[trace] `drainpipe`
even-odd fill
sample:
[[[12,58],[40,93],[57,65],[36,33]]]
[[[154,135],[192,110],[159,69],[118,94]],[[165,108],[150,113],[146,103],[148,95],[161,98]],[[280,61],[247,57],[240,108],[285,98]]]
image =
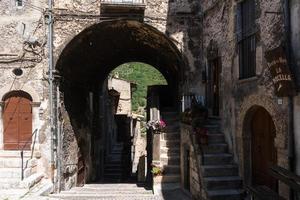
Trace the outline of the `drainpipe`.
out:
[[[289,96],[288,99],[288,110],[289,114],[288,131],[288,155],[289,169],[293,174],[295,170],[295,165],[294,161],[295,157],[295,153],[294,134],[294,107],[293,96]],[[290,1],[288,0],[284,0],[284,19],[285,33],[286,51],[288,62],[288,64],[290,67],[291,72],[294,74],[295,70],[294,69],[293,61],[291,51],[291,31],[290,10]],[[289,199],[293,200],[295,196],[293,191],[290,187],[290,195]]]
[[[53,74],[53,26],[52,6],[53,6],[52,0],[48,0],[48,41],[49,61],[49,69],[48,73],[49,73],[48,77],[49,85],[49,100],[50,114],[50,123],[51,151],[51,159],[50,163],[51,167],[51,178],[53,184],[54,182],[54,134],[54,128],[55,130],[54,123],[54,112],[53,93],[53,79],[54,81]]]

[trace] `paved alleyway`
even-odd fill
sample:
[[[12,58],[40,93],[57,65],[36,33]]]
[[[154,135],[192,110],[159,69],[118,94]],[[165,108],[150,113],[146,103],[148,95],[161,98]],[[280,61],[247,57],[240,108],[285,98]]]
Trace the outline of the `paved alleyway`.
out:
[[[88,184],[82,187],[78,187],[74,188],[69,191],[65,191],[58,194],[50,195],[51,199],[74,200],[88,200],[92,199],[115,200],[164,200],[162,199],[171,200],[188,200],[189,198],[184,194],[180,191],[174,190],[176,191],[169,191],[165,194],[163,196],[153,195],[152,190],[149,190],[144,187],[133,184]]]

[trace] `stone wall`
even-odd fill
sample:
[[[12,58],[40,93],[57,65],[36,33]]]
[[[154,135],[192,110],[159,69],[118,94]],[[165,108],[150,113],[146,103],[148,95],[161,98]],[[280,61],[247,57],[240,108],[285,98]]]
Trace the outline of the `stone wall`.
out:
[[[245,164],[249,158],[250,154],[245,143],[250,136],[245,133],[244,128],[246,121],[251,119],[246,119],[246,114],[253,107],[260,106],[266,109],[272,117],[276,127],[276,134],[275,145],[278,155],[278,165],[288,168],[287,149],[287,129],[288,117],[287,113],[288,101],[287,97],[282,99],[275,96],[273,83],[270,77],[270,72],[266,65],[266,61],[264,57],[266,51],[270,50],[278,46],[284,42],[283,15],[277,15],[271,12],[281,11],[283,6],[280,0],[270,1],[256,1],[256,24],[257,28],[256,37],[256,76],[248,79],[239,80],[239,61],[236,34],[236,19],[237,1],[233,0],[219,1],[221,0],[211,1],[203,1],[203,11],[204,15],[203,22],[204,31],[203,38],[205,56],[210,52],[207,52],[212,41],[218,50],[218,56],[221,60],[222,67],[220,89],[221,101],[220,105],[221,109],[222,124],[226,139],[232,152],[235,154],[235,160],[239,163],[241,175],[245,178],[250,173],[249,163]],[[287,195],[287,188],[281,184],[279,189],[282,194]],[[206,58],[206,66],[208,67],[208,59]]]
[[[113,89],[119,92],[120,94],[118,103],[117,107],[117,111],[116,114],[119,115],[124,115],[131,116],[132,110],[131,100],[132,92],[131,83],[125,80],[120,79],[116,78],[110,78],[112,79],[108,79],[108,89]]]
[[[35,127],[39,129],[39,150],[41,154],[40,165],[39,169],[50,176],[51,172],[49,165],[50,161],[50,136],[48,98],[48,90],[47,75],[48,67],[47,36],[47,26],[44,14],[44,11],[47,7],[47,1],[28,0],[24,2],[24,7],[16,7],[15,1],[9,0],[2,0],[0,7],[0,75],[0,88],[8,87],[17,90],[23,90],[29,86],[33,92],[28,93],[33,96],[35,92],[38,96],[38,99],[34,121]],[[169,2],[165,0],[147,1],[144,21],[172,38],[175,44],[183,53],[188,65],[186,68],[186,75],[190,76],[189,69],[195,74],[193,81],[187,82],[186,88],[191,85],[199,85],[198,76],[193,72],[199,72],[201,64],[200,58],[201,32],[201,24],[198,18],[200,11],[200,7],[197,3],[186,1]],[[53,12],[55,17],[54,26],[54,64],[58,59],[65,46],[78,34],[86,28],[92,25],[100,22],[100,1],[58,0],[54,0],[54,8]],[[64,142],[67,142],[63,148],[66,159],[66,164],[74,167],[65,167],[62,173],[69,174],[75,174],[75,167],[73,166],[77,161],[78,145],[76,145],[76,140],[78,142],[73,129],[74,124],[70,119],[69,113],[65,110],[63,113],[65,123],[63,132]],[[23,69],[23,75],[19,78],[12,74],[12,70],[19,67]],[[71,178],[66,181],[64,188],[68,188],[74,185],[76,181]],[[89,132],[88,127],[81,127],[82,125],[78,124],[79,129],[85,134]],[[199,93],[198,88],[193,88]]]
[[[298,78],[300,74],[300,70],[299,72],[300,66],[300,28],[298,24],[299,24],[300,12],[300,2],[296,0],[292,0],[290,1],[291,15],[291,41],[292,49],[293,61],[294,71],[296,74],[296,79],[298,88],[300,84],[300,79]],[[300,105],[299,96],[297,96],[294,100],[294,108],[295,106],[294,113],[295,136],[296,166],[296,172],[299,176],[300,174],[300,133],[299,124],[300,118],[299,113]]]
[[[28,0],[26,6],[21,7],[17,7],[15,1],[9,0],[2,0],[0,6],[0,79],[1,101],[3,100],[3,96],[14,90],[21,90],[26,92],[32,97],[34,102],[33,107],[33,132],[36,128],[38,136],[34,150],[35,154],[38,158],[38,172],[45,173],[50,178],[50,133],[50,129],[48,123],[49,118],[48,111],[48,84],[45,78],[47,66],[46,49],[46,34],[44,22],[44,16],[41,9],[46,6],[46,1]],[[3,149],[3,144],[2,115],[0,118],[0,136],[1,140],[0,149]],[[21,76],[16,76],[12,71],[17,68],[21,68],[23,72]],[[29,6],[33,4],[37,7]]]

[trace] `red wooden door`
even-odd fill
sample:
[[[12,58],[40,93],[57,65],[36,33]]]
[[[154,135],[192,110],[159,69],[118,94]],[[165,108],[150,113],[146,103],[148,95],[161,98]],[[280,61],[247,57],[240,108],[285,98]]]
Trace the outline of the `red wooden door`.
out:
[[[32,109],[31,102],[30,98],[25,95],[21,93],[17,93],[12,95],[5,100],[3,115],[4,131],[4,150],[17,150],[23,148],[27,141],[29,142],[24,149],[30,149],[31,142],[32,126]]]
[[[262,108],[257,110],[253,117],[252,124],[252,169],[253,185],[264,185],[276,191],[277,189],[277,182],[269,173],[269,168],[273,165],[275,165],[277,161],[277,157],[276,150],[274,146],[274,140],[276,132],[274,124],[272,119],[270,115]]]

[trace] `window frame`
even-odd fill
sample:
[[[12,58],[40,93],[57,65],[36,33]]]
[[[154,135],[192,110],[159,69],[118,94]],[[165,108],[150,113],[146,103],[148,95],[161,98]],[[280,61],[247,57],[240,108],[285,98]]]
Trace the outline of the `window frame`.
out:
[[[238,2],[237,15],[237,41],[238,45],[239,67],[239,80],[251,78],[256,76],[256,25],[255,0],[245,0],[239,3]]]
[[[22,0],[15,0],[15,4],[17,8],[23,8],[24,6],[24,1]]]

